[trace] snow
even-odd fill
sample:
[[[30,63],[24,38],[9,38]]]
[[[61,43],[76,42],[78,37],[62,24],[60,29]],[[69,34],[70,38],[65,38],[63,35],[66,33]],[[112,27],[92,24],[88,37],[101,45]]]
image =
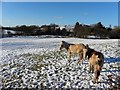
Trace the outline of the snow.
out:
[[[3,30],[3,34],[8,34],[10,31],[11,34],[15,34],[16,32],[12,30]]]
[[[0,87],[10,87],[17,88],[15,87],[23,88],[25,87],[32,88],[40,87],[45,88],[97,88],[95,89],[102,88],[112,88],[116,86],[120,88],[120,87],[117,86],[119,84],[118,82],[117,82],[116,77],[120,77],[119,72],[120,74],[120,58],[117,53],[119,53],[118,44],[118,40],[116,39],[90,39],[70,38],[57,38],[53,36],[52,37],[44,36],[39,37],[35,36],[37,37],[21,37],[1,38],[0,40],[1,52],[0,50],[1,55],[0,66]],[[90,73],[88,73],[88,61],[87,59],[82,63],[84,64],[76,65],[78,57],[72,57],[71,60],[72,63],[70,65],[66,64],[68,63],[67,58],[67,53],[65,50],[61,51],[59,51],[59,47],[60,43],[62,40],[72,43],[80,43],[89,44],[91,48],[92,48],[103,53],[105,57],[105,63],[101,72],[101,74],[99,80],[100,83],[96,84],[93,84],[92,82],[94,74]],[[112,77],[113,82],[110,82],[108,75],[111,75]],[[115,85],[113,85],[117,83],[117,85]]]

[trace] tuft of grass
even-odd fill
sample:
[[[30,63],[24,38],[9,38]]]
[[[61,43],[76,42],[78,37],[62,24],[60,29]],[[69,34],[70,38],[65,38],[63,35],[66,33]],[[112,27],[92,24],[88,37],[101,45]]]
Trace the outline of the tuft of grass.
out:
[[[42,64],[37,64],[39,65],[34,64],[29,68],[34,71],[38,71],[43,67],[46,65]]]
[[[4,65],[0,65],[0,67],[4,67],[8,65],[9,64],[2,64]]]
[[[36,61],[41,62],[43,61],[44,55],[34,54],[33,54],[31,58],[31,59]]]
[[[118,63],[110,65],[111,68],[114,68],[120,70],[120,62],[118,62]]]

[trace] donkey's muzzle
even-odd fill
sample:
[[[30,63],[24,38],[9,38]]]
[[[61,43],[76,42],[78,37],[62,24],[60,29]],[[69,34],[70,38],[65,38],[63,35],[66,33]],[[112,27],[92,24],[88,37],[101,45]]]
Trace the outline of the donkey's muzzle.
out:
[[[60,48],[60,52],[62,50],[61,46]]]

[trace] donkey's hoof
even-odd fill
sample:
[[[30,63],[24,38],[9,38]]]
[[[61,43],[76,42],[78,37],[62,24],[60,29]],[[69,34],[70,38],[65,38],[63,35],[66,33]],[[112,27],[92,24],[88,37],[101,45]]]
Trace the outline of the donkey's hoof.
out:
[[[92,80],[93,84],[94,84],[97,82],[93,81]]]
[[[81,63],[77,62],[77,66],[78,65]]]
[[[88,72],[89,73],[91,73],[90,69]]]
[[[79,62],[78,60],[77,65],[80,64],[80,60]]]
[[[95,84],[98,84],[100,82],[96,81],[92,81],[94,85]]]

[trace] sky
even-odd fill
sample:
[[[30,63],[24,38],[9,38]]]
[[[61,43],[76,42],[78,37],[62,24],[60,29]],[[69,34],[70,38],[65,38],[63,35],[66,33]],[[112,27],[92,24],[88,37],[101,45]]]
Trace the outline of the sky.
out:
[[[77,22],[84,24],[94,24],[100,22],[107,27],[110,25],[115,26],[119,25],[118,24],[118,3],[116,2],[2,2],[2,26],[9,26],[26,25],[38,25],[40,26],[46,24],[54,23],[62,26],[65,25],[75,25],[76,21]]]
[[[0,0],[3,2],[119,2],[119,0]]]

